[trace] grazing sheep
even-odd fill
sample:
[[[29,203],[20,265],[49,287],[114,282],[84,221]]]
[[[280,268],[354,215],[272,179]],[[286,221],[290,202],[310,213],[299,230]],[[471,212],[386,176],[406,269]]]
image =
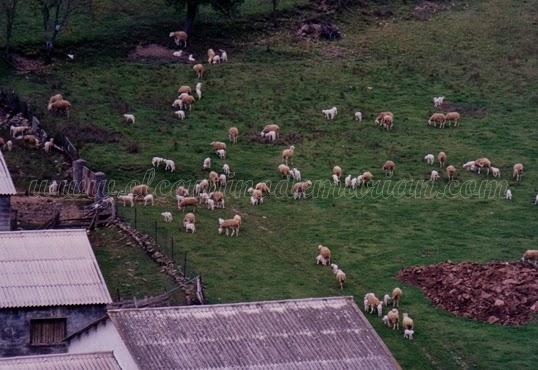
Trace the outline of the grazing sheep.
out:
[[[510,189],[507,189],[505,195],[505,199],[510,200],[512,200],[512,193]]]
[[[212,59],[212,64],[220,64],[221,62],[220,56],[219,55],[215,55]]]
[[[230,176],[230,172],[231,173],[229,165],[225,163],[222,168],[224,173],[226,176]]]
[[[439,96],[441,97],[434,97],[433,99],[434,107],[441,107],[443,105],[445,97],[443,96]]]
[[[182,56],[183,52],[182,50],[178,50],[180,51],[175,51],[171,54],[175,57],[179,57],[178,58]]]
[[[134,194],[132,193],[127,194],[129,195],[122,195],[118,196],[118,200],[122,201],[125,208],[127,202],[128,203],[129,203],[132,208],[134,205]]]
[[[173,160],[166,159],[164,160],[165,166],[165,170],[171,170],[169,171],[174,172],[176,168],[175,163]]]
[[[399,329],[399,311],[395,308],[393,308],[393,309],[389,311],[387,315],[389,324],[388,326],[393,328],[393,330],[398,329]]]
[[[194,54],[189,54],[188,59],[189,62],[194,62],[192,63],[196,62],[196,60],[193,55]],[[203,74],[203,71],[202,72]]]
[[[24,142],[37,148],[39,147],[40,143],[39,139],[34,135],[24,135],[23,138]]]
[[[333,107],[329,109],[322,110],[322,112],[327,120],[334,120],[337,114],[337,108],[335,107]]]
[[[301,172],[296,168],[292,168],[294,169],[291,169],[290,173],[292,177],[295,181],[301,181],[302,177],[301,176]]]
[[[57,195],[59,186],[56,180],[52,180],[54,181],[49,185],[49,195]]]
[[[210,144],[215,152],[216,151],[222,149],[226,150],[227,148],[226,144],[222,142],[216,141],[214,141],[210,143]]]
[[[212,199],[207,199],[207,209],[212,210],[216,209],[215,208],[215,201]]]
[[[44,150],[47,154],[51,149],[53,146],[54,148],[54,139],[52,138],[50,138],[49,141],[45,142],[44,146]]]
[[[339,177],[335,174],[332,175],[333,184],[338,186],[340,184],[340,180]]]
[[[181,95],[184,94],[190,95],[192,92],[192,90],[190,86],[186,85],[183,85],[178,88],[177,93]]]
[[[264,134],[265,142],[267,142],[271,143],[276,141],[277,136],[277,132],[273,131],[270,131]]]
[[[385,175],[390,177],[394,175],[393,174],[395,169],[395,164],[393,161],[389,160],[388,160],[384,163],[383,168],[382,168],[385,173]]]
[[[47,108],[49,112],[58,112],[58,113],[62,112],[66,114],[67,118],[69,118],[69,113],[72,106],[70,102],[66,100],[59,100],[49,104]]]
[[[426,164],[433,165],[434,163],[434,155],[432,154],[427,154],[424,158],[424,160],[428,163]]]
[[[237,238],[238,236],[241,223],[241,218],[239,215],[235,215],[233,219],[226,219],[219,218],[218,223],[219,221],[218,234],[222,234],[224,231],[227,237],[229,234],[230,229],[231,231],[231,235],[233,238],[234,232]]]
[[[227,183],[227,178],[225,174],[220,174],[219,179],[219,184],[221,187],[225,187]]]
[[[357,185],[360,186],[364,184],[366,185],[371,182],[371,181],[374,177],[372,173],[368,171],[365,171],[364,173],[357,178]]]
[[[493,177],[499,177],[499,179],[501,175],[500,170],[499,168],[495,167],[491,167],[491,172]]]
[[[475,161],[475,166],[476,166],[478,170],[478,174],[480,174],[480,170],[483,168],[486,168],[487,170],[487,175],[489,175],[491,166],[491,161],[487,158],[480,158]]]
[[[408,313],[403,313],[402,324],[402,325],[404,329],[413,330],[414,328],[414,323],[413,319],[409,317]]]
[[[404,332],[404,338],[411,340],[413,339],[414,330],[405,329]]]
[[[208,63],[211,63],[212,62],[214,57],[216,54],[212,48],[208,49],[207,53],[208,59]]]
[[[197,76],[198,79],[204,78],[203,77],[205,70],[203,65],[201,64],[197,64],[193,66],[193,70]]]
[[[318,247],[319,255],[323,257],[323,259],[327,262],[322,265],[330,265],[331,263],[331,250],[327,247],[320,244]]]
[[[448,181],[453,181],[456,172],[456,168],[454,166],[450,165],[446,168],[448,179]]]
[[[172,107],[174,108],[178,108],[183,109],[183,104],[181,98],[179,98],[173,101],[175,102],[172,103]]]
[[[345,187],[351,187],[352,179],[352,175],[349,175],[345,177],[344,183]]]
[[[49,105],[57,101],[63,100],[63,98],[62,94],[56,94],[52,96],[51,96],[49,100]]]
[[[135,118],[134,114],[123,114],[123,118],[125,122],[126,123],[135,124]]]
[[[382,321],[385,326],[389,326],[389,322],[388,315],[384,315],[382,319]]]
[[[152,166],[155,167],[159,167],[159,165],[165,161],[165,159],[160,157],[153,157],[152,160]]]
[[[177,205],[179,210],[183,210],[183,211],[189,206],[193,207],[194,211],[198,205],[198,199],[194,197],[187,197],[176,195]]]
[[[185,225],[184,223],[185,231],[188,233],[190,230],[192,234],[193,233],[196,231],[196,227],[194,223],[186,223]]]
[[[392,300],[393,307],[399,307],[399,303],[402,295],[402,291],[400,288],[396,287],[397,288],[394,288],[392,292],[392,296],[391,300]]]
[[[237,127],[231,127],[228,132],[229,135],[228,136],[231,143],[237,143],[237,139],[239,134],[239,131]]]
[[[440,113],[434,113],[430,118],[428,121],[428,126],[430,126],[433,124],[434,127],[437,127],[437,124],[439,124],[439,127],[443,129],[446,121],[446,117],[444,114]]]
[[[276,134],[276,136],[278,139],[280,128],[278,125],[274,124],[267,124],[263,129],[260,134],[262,138],[269,132],[275,132]]]
[[[294,154],[295,145],[291,145],[288,149],[284,149],[282,152],[282,160],[285,161],[286,165],[288,165],[288,160],[292,161],[291,160],[291,156],[292,158]]]
[[[174,116],[175,114],[180,120],[184,120],[186,116],[185,111],[181,110],[178,110],[174,112]]]
[[[336,277],[336,279],[340,285],[341,290],[343,290],[343,286],[346,279],[346,274],[335,264],[331,264],[331,266],[332,270]]]
[[[260,182],[256,184],[255,189],[261,191],[263,192],[261,193],[270,193],[270,187],[264,182]]]
[[[149,204],[150,202],[152,207],[154,204],[154,196],[152,194],[148,194],[143,198],[144,202],[144,206],[147,206],[148,202]]]
[[[195,194],[199,194],[208,190],[209,188],[209,181],[206,179],[202,179],[195,187]]]
[[[252,205],[256,205],[262,203],[263,201],[263,191],[258,189],[255,189],[251,187],[246,191],[250,194],[251,194],[251,203]]]
[[[188,35],[186,32],[182,31],[176,31],[174,32],[170,32],[169,37],[174,39],[175,44],[181,47],[187,47],[187,43]]]
[[[350,185],[352,189],[356,189],[360,181],[361,183],[362,181],[362,175],[355,178],[351,178],[351,180]]]
[[[434,182],[440,179],[440,175],[439,175],[438,171],[434,170],[432,170],[430,176],[430,181],[433,182]]]
[[[343,172],[341,167],[339,166],[334,166],[332,172],[332,174],[337,176],[339,179],[342,175],[342,171]]]
[[[211,167],[211,159],[212,158],[208,157],[204,159],[203,163],[203,167],[201,167],[205,170],[206,169],[210,169]]]
[[[181,99],[182,108],[185,110],[188,108],[189,111],[192,111],[192,107],[195,101],[195,99],[193,96],[189,95],[184,95]]]
[[[227,52],[225,50],[221,49],[219,49],[220,53],[221,53],[220,58],[222,62],[227,62],[228,60]]]
[[[463,166],[463,168],[467,170],[468,171],[473,171],[475,167],[476,169],[475,162],[476,161],[470,161],[466,162]]]
[[[312,185],[312,183],[309,179],[308,181],[295,183],[292,190],[294,199],[306,198],[306,192]]]
[[[318,257],[317,255],[315,259],[316,261],[316,265],[319,264],[323,265],[324,267],[327,263],[327,260],[320,255],[318,255]],[[252,198],[251,196],[251,200],[252,202]]]
[[[446,164],[447,160],[447,156],[445,152],[441,151],[438,155],[437,158],[439,162],[439,166],[441,167],[444,167]]]
[[[380,112],[376,118],[375,122],[377,125],[381,125],[385,127],[388,131],[392,127],[393,123],[393,119],[394,117],[392,112]]]
[[[213,185],[213,189],[216,189],[218,181],[219,181],[219,177],[218,173],[214,171],[210,171],[209,175],[208,176],[209,182]]]
[[[524,168],[523,164],[519,163],[516,163],[513,167],[513,179],[517,179],[515,180],[519,183],[521,179],[524,169]]]
[[[221,159],[226,159],[226,150],[222,149],[220,149],[216,151],[217,156]]]
[[[32,129],[28,126],[15,126],[11,125],[10,128],[10,135],[14,138],[18,138],[16,137],[20,134],[24,134],[24,131]]]
[[[198,82],[195,87],[195,89],[198,100],[200,100],[202,96],[202,83],[200,82]]]
[[[459,126],[459,121],[461,117],[459,113],[457,112],[448,112],[446,115],[446,122],[451,122],[453,123],[453,127],[455,127]]]
[[[526,251],[525,251],[521,259],[521,262],[528,262],[534,264],[535,266],[538,265],[538,250],[528,250]]]
[[[290,170],[289,166],[288,166],[284,164],[280,164],[278,167],[278,170],[281,175],[281,176],[285,176],[287,180],[289,179],[290,175]]]
[[[171,212],[162,212],[161,215],[163,219],[164,222],[169,223],[173,222],[173,216]]]
[[[362,121],[362,112],[358,111],[356,113],[355,111],[354,117],[357,122],[358,120],[360,124]]]
[[[219,191],[216,191],[209,194],[210,199],[211,199],[215,202],[215,206],[218,208],[220,208],[224,209],[225,207],[224,193]]]

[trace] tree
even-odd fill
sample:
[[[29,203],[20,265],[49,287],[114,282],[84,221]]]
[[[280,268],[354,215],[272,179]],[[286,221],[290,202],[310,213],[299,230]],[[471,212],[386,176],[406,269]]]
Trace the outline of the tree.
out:
[[[239,6],[244,0],[166,0],[168,4],[175,7],[177,11],[181,13],[186,9],[184,29],[187,34],[191,34],[194,22],[199,10],[199,5],[210,5],[219,13],[229,16],[236,12]]]
[[[4,14],[5,22],[5,49],[6,57],[9,53],[10,44],[12,33],[14,20],[16,12],[17,4],[17,0],[0,0],[0,11]]]
[[[271,0],[272,6],[272,14],[271,14],[273,25],[276,29],[277,25],[277,9],[280,2],[280,0]]]
[[[64,28],[67,24],[70,15],[71,15],[77,4],[77,0],[37,0],[43,16],[43,26],[45,41],[45,47],[49,58],[54,46],[58,35]]]

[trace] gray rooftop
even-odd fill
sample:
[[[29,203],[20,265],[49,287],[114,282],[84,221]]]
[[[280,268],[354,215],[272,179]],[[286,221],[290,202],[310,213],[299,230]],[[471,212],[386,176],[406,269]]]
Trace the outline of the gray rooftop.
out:
[[[43,355],[37,356],[30,356],[16,357],[0,359],[0,370],[122,370],[116,360],[112,352],[97,352],[99,353],[77,354]]]
[[[0,195],[11,195],[16,194],[16,190],[13,183],[10,173],[2,153],[0,150]]]
[[[177,369],[294,369],[300,370],[330,369],[399,369],[399,366],[385,345],[354,302],[352,297],[337,297],[215,305],[156,308],[110,310],[109,315],[134,359],[142,370]]]

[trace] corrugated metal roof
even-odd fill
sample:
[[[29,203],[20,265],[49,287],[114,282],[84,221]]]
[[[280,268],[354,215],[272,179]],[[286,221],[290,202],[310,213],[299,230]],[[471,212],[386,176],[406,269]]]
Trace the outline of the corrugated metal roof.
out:
[[[0,232],[0,308],[92,304],[107,304],[112,302],[111,298],[93,252],[85,230],[38,230],[29,231]]]
[[[44,355],[36,356],[26,356],[0,359],[0,370],[122,370],[112,352],[96,352],[98,353],[76,354]]]
[[[11,195],[16,194],[16,190],[13,183],[10,173],[2,153],[0,150],[0,195]]]
[[[400,368],[385,345],[354,302],[352,297],[338,297],[216,305],[180,307],[110,310],[109,315],[134,359],[142,370],[175,369],[293,369],[301,370],[324,369],[396,369]]]

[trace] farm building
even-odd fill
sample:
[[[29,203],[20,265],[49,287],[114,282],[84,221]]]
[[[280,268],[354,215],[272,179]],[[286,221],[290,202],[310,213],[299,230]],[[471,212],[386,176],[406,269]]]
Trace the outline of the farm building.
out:
[[[400,369],[399,365],[354,302],[352,297],[338,297],[198,306],[110,310],[106,319],[66,338],[69,353],[80,353],[108,350],[113,351],[122,369],[224,369],[237,368],[278,369]]]
[[[90,370],[121,370],[112,352],[103,352],[101,353],[75,354],[65,354],[15,357],[0,359],[0,370]]]
[[[4,159],[2,152],[0,150],[0,231],[7,231],[11,230],[11,195],[17,194],[12,180],[10,174],[9,170]]]
[[[37,230],[24,231],[0,232],[0,320],[2,327],[0,338],[0,357],[45,354],[66,352],[66,347],[63,341],[65,337],[77,331],[106,314],[106,305],[112,301],[94,255],[85,230]]]

